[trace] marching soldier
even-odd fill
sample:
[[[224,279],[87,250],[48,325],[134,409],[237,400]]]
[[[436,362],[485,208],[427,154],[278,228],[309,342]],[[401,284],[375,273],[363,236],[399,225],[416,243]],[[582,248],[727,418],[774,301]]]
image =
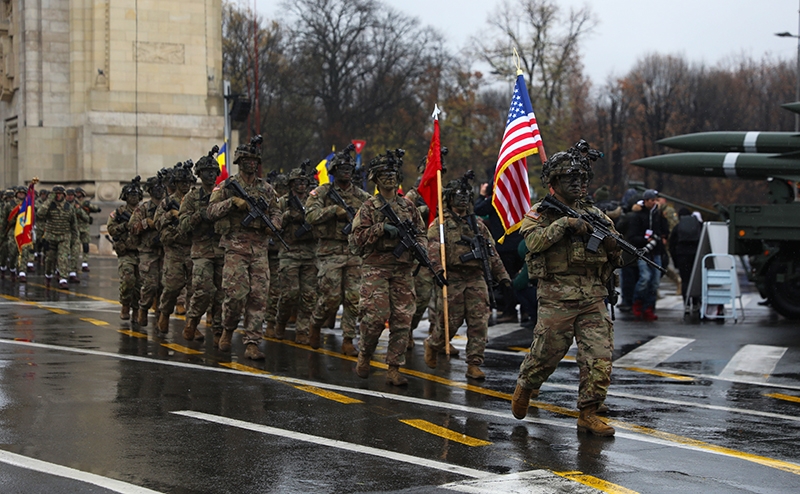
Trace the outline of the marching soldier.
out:
[[[580,413],[577,423],[578,430],[602,436],[612,436],[616,431],[597,417],[597,409],[605,400],[612,368],[613,329],[604,300],[609,294],[606,285],[615,268],[621,266],[620,250],[614,237],[606,237],[594,253],[585,246],[592,227],[582,219],[569,217],[557,209],[540,202],[532,207],[523,220],[521,230],[529,251],[526,257],[529,277],[538,279],[538,318],[530,351],[522,363],[512,401],[512,414],[519,419],[525,418],[528,410],[530,398],[538,396],[540,386],[553,372],[575,339],[578,346],[577,361],[580,373],[578,404]],[[584,140],[566,152],[555,153],[543,166],[542,182],[557,200],[580,213],[592,213],[611,222],[600,210],[581,200],[590,179],[592,154]]]
[[[192,266],[192,295],[189,302],[183,336],[188,341],[204,339],[204,335],[197,327],[203,314],[210,309],[213,321],[212,325],[216,347],[222,335],[222,303],[223,299],[222,280],[225,251],[220,245],[221,236],[215,232],[214,224],[208,217],[208,207],[211,195],[220,172],[219,166],[214,155],[219,151],[215,145],[209,154],[199,159],[195,166],[195,170],[201,181],[200,187],[194,187],[186,194],[181,205],[179,219],[180,230],[186,234],[191,234],[192,242],[191,252]]]
[[[86,198],[85,190],[81,187],[75,187],[75,196],[79,205],[87,213],[88,221],[84,221],[78,216],[78,222],[80,234],[80,239],[82,250],[82,260],[81,267],[82,271],[87,272],[90,270],[88,262],[89,246],[91,242],[90,231],[90,226],[93,222],[92,213],[98,213],[102,210],[99,206],[92,204],[90,200]]]
[[[9,225],[8,216],[11,210],[9,207],[10,201],[12,201],[14,197],[14,192],[11,188],[4,191],[2,202],[0,204],[0,278],[4,279],[8,269],[8,260],[9,256],[8,247],[8,242],[5,240],[9,229]]]
[[[139,262],[135,236],[129,231],[129,223],[135,209],[144,197],[140,184],[140,177],[136,176],[131,183],[124,186],[119,198],[127,203],[112,212],[107,223],[108,232],[112,239],[118,258],[118,269],[120,281],[119,290],[119,297],[121,306],[120,319],[125,320],[131,319],[130,312],[132,308],[135,314],[139,307],[139,299],[141,287],[141,280],[138,267]],[[133,322],[137,322],[135,316]]]
[[[160,297],[162,291],[161,276],[164,255],[159,233],[155,224],[155,214],[165,195],[165,188],[158,176],[147,178],[144,188],[151,198],[137,206],[133,213],[129,222],[129,228],[132,235],[138,237],[139,274],[141,278],[141,284],[139,306],[137,321],[141,327],[146,327],[148,323],[148,311]],[[158,312],[156,312],[156,322],[158,319]]]
[[[474,379],[484,379],[485,375],[479,367],[483,364],[485,347],[488,340],[488,322],[491,311],[489,301],[489,290],[483,270],[488,267],[493,279],[510,288],[511,280],[493,246],[491,233],[483,223],[477,220],[470,208],[473,202],[473,191],[466,175],[463,179],[449,181],[444,191],[445,209],[443,213],[444,222],[445,251],[448,285],[447,294],[449,333],[451,339],[463,322],[467,322],[467,334],[466,361],[468,365],[466,377]],[[425,361],[429,368],[437,368],[437,354],[442,352],[446,344],[444,332],[444,316],[442,294],[437,292],[437,314],[440,319],[425,342]],[[443,270],[440,253],[439,219],[436,218],[427,233],[431,261],[435,271]]]
[[[57,185],[52,188],[53,196],[41,204],[36,212],[36,217],[45,223],[45,231],[44,240],[47,244],[47,250],[45,262],[46,285],[50,285],[56,265],[60,276],[59,285],[63,290],[68,287],[66,276],[70,268],[71,239],[73,234],[77,231],[75,208],[65,201],[65,187]]]
[[[261,218],[247,220],[251,207],[246,199],[232,190],[237,183],[246,195],[256,203],[261,198],[267,207],[263,212],[278,230],[281,226],[276,194],[272,187],[256,175],[261,159],[261,136],[256,136],[248,144],[238,145],[234,155],[234,163],[239,164],[239,173],[214,188],[209,202],[208,217],[215,222],[215,231],[222,236],[220,244],[225,250],[222,285],[224,293],[222,313],[223,333],[218,344],[220,351],[230,351],[232,336],[243,313],[245,334],[242,340],[246,346],[245,357],[255,360],[264,360],[264,355],[257,346],[262,338],[262,325],[265,319],[266,302],[270,281],[270,275],[267,251],[271,234],[269,228]]]
[[[399,258],[394,253],[402,239],[400,229],[382,209],[385,205],[395,213],[399,221],[413,229],[414,239],[424,251],[426,244],[424,223],[415,205],[397,192],[400,176],[402,150],[375,157],[370,163],[368,179],[377,185],[379,194],[366,200],[358,211],[353,223],[353,242],[364,251],[360,294],[362,306],[360,351],[356,371],[359,377],[368,378],[370,369],[370,360],[377,346],[379,338],[388,320],[390,336],[386,359],[388,370],[385,382],[396,386],[407,385],[407,379],[399,373],[399,367],[404,364],[411,321],[415,311],[415,293],[412,279],[416,261],[411,249],[405,250]]]
[[[329,172],[334,178],[333,182],[322,185],[311,191],[306,204],[306,221],[314,227],[314,233],[318,240],[316,252],[318,270],[318,297],[309,329],[309,342],[312,348],[320,348],[320,331],[323,323],[343,304],[343,313],[341,324],[343,338],[342,353],[355,357],[358,353],[353,343],[356,333],[362,260],[360,256],[351,253],[348,243],[348,235],[351,229],[351,219],[370,195],[352,182],[355,165],[351,154],[353,147],[349,146],[333,158]]]
[[[280,246],[272,239],[269,248],[269,264],[271,276],[270,283],[270,289],[268,294],[265,320],[266,324],[265,333],[267,336],[275,334],[276,317],[279,299],[281,298],[283,292],[282,287],[282,281],[279,275],[280,262],[279,257]],[[273,171],[267,176],[267,181],[274,189],[278,200],[287,194],[289,190],[287,175]]]
[[[81,229],[83,224],[88,226],[90,219],[88,213],[84,210],[76,199],[76,190],[71,188],[66,190],[66,202],[70,204],[75,210],[76,216],[76,228],[70,242],[70,270],[68,282],[72,283],[80,283],[77,274],[80,262],[81,244]]]
[[[169,321],[182,290],[187,286],[187,296],[191,297],[191,287],[192,261],[191,257],[192,233],[183,231],[179,227],[179,214],[181,202],[195,180],[191,170],[193,164],[190,160],[182,164],[178,163],[174,168],[170,179],[175,188],[175,192],[166,198],[159,206],[156,212],[155,221],[164,250],[163,272],[162,279],[163,288],[158,307],[159,315],[157,323],[158,332],[165,334],[169,332]]]
[[[279,275],[283,289],[277,304],[276,326],[271,334],[268,322],[266,336],[282,339],[288,322],[293,311],[297,311],[295,342],[301,344],[309,344],[308,328],[310,323],[311,312],[317,299],[317,268],[314,257],[316,244],[311,225],[306,222],[304,206],[308,197],[308,189],[312,180],[306,173],[304,162],[301,168],[292,169],[288,177],[289,193],[278,200],[278,206],[282,214],[282,224],[286,241],[293,249],[281,248],[279,255],[280,264]]]

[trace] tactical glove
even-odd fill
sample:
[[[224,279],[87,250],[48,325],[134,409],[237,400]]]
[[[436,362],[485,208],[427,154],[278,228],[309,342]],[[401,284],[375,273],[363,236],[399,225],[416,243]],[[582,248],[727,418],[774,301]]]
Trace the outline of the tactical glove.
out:
[[[607,252],[613,252],[618,250],[618,244],[615,238],[610,236],[606,236],[603,240],[603,245]]]
[[[234,196],[232,199],[234,206],[240,210],[248,210],[249,208],[247,203],[244,199],[237,196]]]
[[[573,234],[579,236],[584,235],[593,231],[593,227],[581,218],[568,218],[568,227],[572,230]]]
[[[341,220],[345,220],[348,219],[348,215],[346,210],[340,206],[336,206],[336,215],[337,219]]]
[[[384,230],[384,234],[391,239],[394,239],[398,237],[399,233],[399,229],[393,225],[388,223],[384,223],[383,226]]]
[[[438,287],[442,288],[447,285],[448,285],[448,283],[444,276],[444,270],[441,270],[434,275],[434,279]]]

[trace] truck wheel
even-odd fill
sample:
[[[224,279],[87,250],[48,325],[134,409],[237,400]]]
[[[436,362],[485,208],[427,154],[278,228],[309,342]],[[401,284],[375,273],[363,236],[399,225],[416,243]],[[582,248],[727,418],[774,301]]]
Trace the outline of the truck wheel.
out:
[[[771,261],[766,273],[767,282],[766,286],[769,293],[769,299],[773,308],[780,314],[789,319],[800,319],[800,263],[796,261],[788,261],[777,258]]]

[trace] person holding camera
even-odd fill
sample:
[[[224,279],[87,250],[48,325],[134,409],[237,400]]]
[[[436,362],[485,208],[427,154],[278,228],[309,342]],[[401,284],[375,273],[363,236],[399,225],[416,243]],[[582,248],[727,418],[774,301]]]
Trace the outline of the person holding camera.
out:
[[[649,189],[644,192],[642,200],[633,208],[634,214],[631,215],[626,233],[627,240],[636,247],[645,249],[648,258],[660,266],[669,234],[669,227],[657,204],[658,191]],[[632,313],[637,320],[653,321],[659,319],[655,313],[655,305],[661,275],[657,268],[647,263],[643,260],[638,260],[639,277],[634,291]]]

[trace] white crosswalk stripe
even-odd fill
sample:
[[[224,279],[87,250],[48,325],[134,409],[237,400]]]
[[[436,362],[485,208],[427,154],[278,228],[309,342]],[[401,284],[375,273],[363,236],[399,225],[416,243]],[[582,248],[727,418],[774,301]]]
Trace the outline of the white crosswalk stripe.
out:
[[[651,340],[613,362],[616,367],[627,367],[625,366],[654,368],[688,345],[695,341],[695,339],[665,336],[658,336]]]
[[[746,345],[735,354],[719,375],[719,377],[727,379],[733,379],[752,382],[767,382],[771,374],[774,370],[778,362],[787,350],[788,348],[763,345],[757,345],[751,344]]]

